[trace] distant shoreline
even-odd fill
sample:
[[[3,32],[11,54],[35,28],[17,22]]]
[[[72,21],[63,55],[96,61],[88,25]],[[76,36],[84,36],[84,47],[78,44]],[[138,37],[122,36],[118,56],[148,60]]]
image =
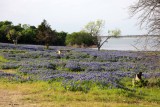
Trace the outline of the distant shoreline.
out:
[[[132,38],[145,37],[160,37],[160,35],[125,35],[116,37],[117,38]],[[105,37],[109,37],[107,36],[99,36],[103,38]],[[111,37],[112,37],[112,36],[111,35]],[[114,37],[114,36],[113,35],[113,37]]]

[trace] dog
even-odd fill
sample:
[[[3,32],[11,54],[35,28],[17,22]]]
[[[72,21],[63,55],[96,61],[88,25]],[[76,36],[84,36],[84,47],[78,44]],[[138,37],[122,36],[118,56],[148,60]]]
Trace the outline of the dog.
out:
[[[132,80],[132,86],[135,86],[135,82],[141,81],[142,79],[142,72],[139,72],[139,73],[135,75],[135,76]]]

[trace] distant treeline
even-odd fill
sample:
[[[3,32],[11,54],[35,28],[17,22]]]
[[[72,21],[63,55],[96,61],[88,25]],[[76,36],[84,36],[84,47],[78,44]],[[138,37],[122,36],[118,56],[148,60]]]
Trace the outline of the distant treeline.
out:
[[[14,24],[10,21],[0,21],[0,42],[5,43],[15,43],[15,41],[19,43],[20,44],[28,44],[49,45],[59,46],[72,45],[77,45],[81,46],[82,45],[86,46],[90,46],[95,44],[95,37],[92,37],[91,34],[84,32],[75,32],[71,34],[67,34],[69,33],[63,31],[59,32],[55,31],[57,30],[52,30],[50,26],[47,22],[46,20],[42,20],[44,21],[37,27],[36,27],[33,25],[24,24],[12,25]]]
[[[10,40],[7,36],[9,33],[10,29],[13,29],[18,32],[22,34],[21,35],[18,40],[18,43],[23,44],[44,44],[43,42],[37,41],[37,38],[38,28],[37,28],[34,26],[29,25],[27,24],[23,24],[13,25],[11,21],[1,21],[0,24],[0,42],[5,43],[13,43],[12,40]],[[55,34],[56,32],[56,37],[55,41],[51,43],[51,45],[55,45],[64,46],[65,44],[65,39],[67,35],[67,33],[62,31],[63,32],[57,32],[56,30]]]

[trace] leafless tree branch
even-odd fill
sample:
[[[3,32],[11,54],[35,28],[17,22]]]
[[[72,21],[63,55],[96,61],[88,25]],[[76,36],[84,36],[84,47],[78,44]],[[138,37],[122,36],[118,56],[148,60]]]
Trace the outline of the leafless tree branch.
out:
[[[134,15],[138,15],[138,17],[140,28],[144,28],[148,30],[148,35],[160,35],[160,0],[138,0],[137,3],[136,3],[132,5],[131,5],[129,9],[130,9],[131,17],[136,16]],[[160,45],[159,41],[156,40],[157,44],[154,46],[158,46]],[[160,39],[160,36],[159,37]]]

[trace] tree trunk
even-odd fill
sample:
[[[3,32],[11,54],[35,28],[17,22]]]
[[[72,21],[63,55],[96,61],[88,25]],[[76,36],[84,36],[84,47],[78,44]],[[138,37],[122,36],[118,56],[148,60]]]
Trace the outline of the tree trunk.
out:
[[[98,47],[98,51],[100,51],[100,47]]]
[[[46,44],[46,49],[49,49],[49,44]]]
[[[17,45],[17,40],[14,39],[13,41],[14,45]]]

